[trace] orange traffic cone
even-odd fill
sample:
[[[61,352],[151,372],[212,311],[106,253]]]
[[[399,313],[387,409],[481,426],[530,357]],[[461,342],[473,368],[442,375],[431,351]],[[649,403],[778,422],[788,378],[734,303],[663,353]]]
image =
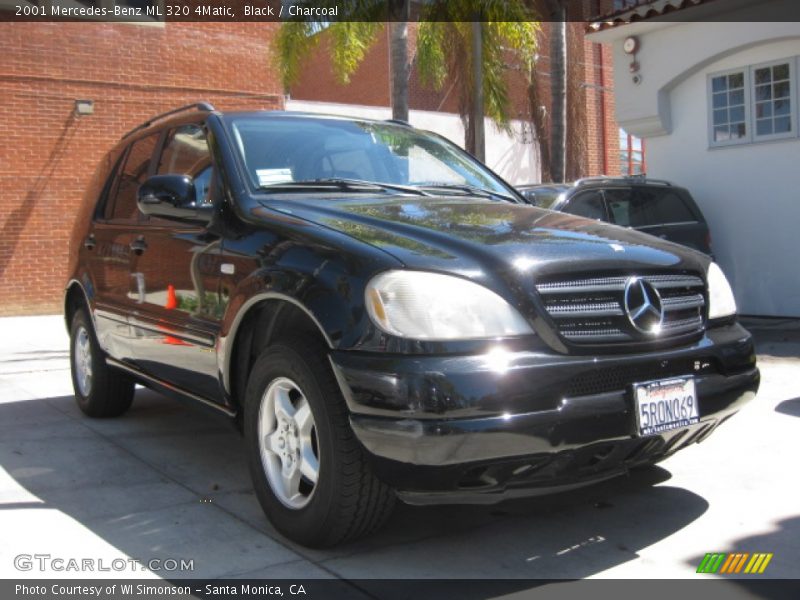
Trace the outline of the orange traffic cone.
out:
[[[183,346],[190,346],[191,344],[185,342],[175,337],[170,335],[165,335],[162,343],[170,345]]]
[[[165,308],[169,310],[173,310],[177,308],[178,304],[175,289],[173,285],[169,284],[167,288],[167,296],[165,304]],[[164,338],[163,343],[171,345],[189,345],[181,340],[170,335],[165,335]]]
[[[176,309],[178,304],[174,286],[170,283],[167,288],[167,300],[166,298],[165,308],[169,310]]]

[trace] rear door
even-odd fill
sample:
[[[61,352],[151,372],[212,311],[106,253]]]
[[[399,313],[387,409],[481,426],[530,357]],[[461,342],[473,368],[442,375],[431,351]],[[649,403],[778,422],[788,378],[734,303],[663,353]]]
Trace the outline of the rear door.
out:
[[[669,186],[632,186],[605,190],[606,198],[612,222],[623,226],[632,227],[646,233],[708,253],[708,227],[682,189]]]
[[[82,242],[87,250],[88,262],[94,285],[95,319],[100,346],[116,359],[129,361],[133,359],[129,318],[136,305],[135,299],[130,293],[130,284],[134,242],[139,235],[138,209],[136,202],[136,193],[140,184],[145,181],[151,170],[152,157],[158,141],[158,134],[138,139],[128,147],[118,161],[113,178],[107,186],[104,198],[87,239]]]
[[[142,248],[134,258],[130,289],[137,305],[132,318],[136,360],[140,368],[146,373],[210,400],[219,400],[220,392],[215,347],[221,321],[219,295],[221,242],[219,236],[209,231],[205,225],[178,222],[155,217],[142,217]],[[212,203],[217,193],[214,171],[205,128],[202,123],[190,123],[167,130],[154,170],[155,174],[186,174],[194,179],[197,204]]]

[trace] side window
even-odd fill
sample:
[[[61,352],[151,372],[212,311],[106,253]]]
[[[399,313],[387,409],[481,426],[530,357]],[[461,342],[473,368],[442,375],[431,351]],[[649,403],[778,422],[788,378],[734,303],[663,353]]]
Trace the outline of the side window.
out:
[[[606,212],[602,193],[598,191],[589,191],[577,195],[568,202],[564,211],[575,215],[593,219],[606,220]]]
[[[606,196],[614,223],[624,226],[639,227],[697,221],[695,216],[680,194],[674,190],[662,189],[633,188],[629,189],[606,190]]]
[[[610,211],[613,223],[627,227],[634,226],[642,224],[643,215],[641,212],[641,203],[634,203],[633,198],[633,190],[629,188],[625,189],[611,189],[605,191],[606,198]]]
[[[189,124],[172,129],[168,134],[157,167],[156,174],[179,174],[191,176],[194,181],[196,193],[195,201],[197,205],[211,203],[212,161],[205,128],[199,124]]]
[[[116,182],[112,186],[106,206],[105,217],[112,220],[134,220],[138,218],[137,196],[138,188],[147,178],[152,157],[160,134],[152,134],[133,143],[121,165]]]
[[[654,224],[661,224],[695,222],[696,218],[679,193],[672,191],[659,191],[653,194],[650,201],[652,205],[651,217]]]

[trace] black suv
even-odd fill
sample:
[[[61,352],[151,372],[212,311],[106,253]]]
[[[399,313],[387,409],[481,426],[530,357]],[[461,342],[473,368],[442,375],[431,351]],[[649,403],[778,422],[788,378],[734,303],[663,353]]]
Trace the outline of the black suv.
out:
[[[688,190],[674,185],[667,181],[636,176],[617,178],[600,176],[581,179],[571,184],[534,184],[517,186],[518,190],[529,203],[539,207],[596,219],[635,229],[712,255],[710,230],[703,215]]]
[[[75,395],[81,410],[93,417],[119,416],[132,404],[135,382],[216,409],[242,427],[255,490],[268,517],[287,537],[312,546],[332,545],[372,531],[386,519],[397,496],[409,503],[494,502],[509,497],[575,487],[622,474],[631,467],[650,464],[705,438],[754,395],[760,382],[751,337],[736,321],[734,300],[724,274],[707,256],[634,231],[526,205],[511,187],[455,145],[405,124],[278,112],[223,113],[201,103],[160,116],[130,132],[102,161],[75,224],[65,303]]]

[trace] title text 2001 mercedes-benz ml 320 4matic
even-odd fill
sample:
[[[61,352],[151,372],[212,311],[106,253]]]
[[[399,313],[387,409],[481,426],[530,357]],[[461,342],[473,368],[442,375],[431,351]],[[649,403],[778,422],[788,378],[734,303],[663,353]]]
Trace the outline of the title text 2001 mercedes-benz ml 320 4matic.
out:
[[[269,519],[287,536],[307,545],[331,545],[372,531],[386,519],[397,496],[408,503],[485,502],[582,485],[620,474],[633,466],[652,463],[705,438],[755,394],[759,381],[751,336],[737,323],[732,292],[720,268],[700,253],[626,229],[526,205],[509,185],[447,140],[404,124],[276,112],[224,113],[202,103],[157,117],[128,134],[102,161],[75,227],[64,311],[71,332],[72,372],[77,402],[90,417],[119,416],[130,406],[136,382],[210,406],[235,419],[243,430],[255,491]]]

